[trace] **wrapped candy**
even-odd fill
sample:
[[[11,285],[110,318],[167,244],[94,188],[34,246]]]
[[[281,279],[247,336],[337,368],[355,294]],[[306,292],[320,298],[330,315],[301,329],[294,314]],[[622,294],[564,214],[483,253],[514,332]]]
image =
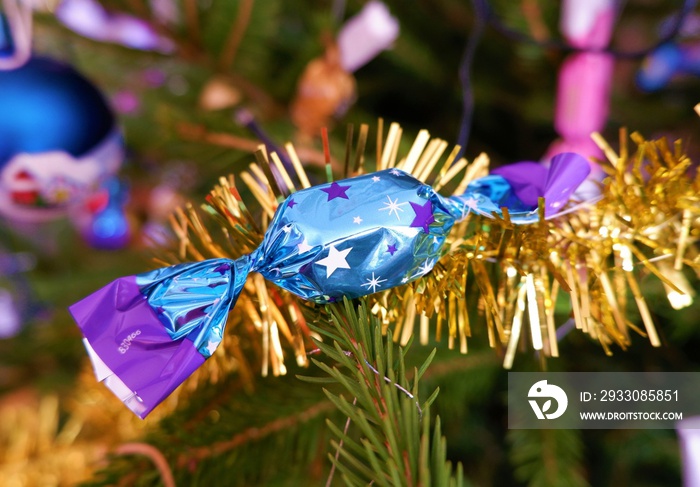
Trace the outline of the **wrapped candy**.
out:
[[[538,199],[544,196],[546,217],[555,216],[589,172],[588,162],[578,154],[568,153],[557,156],[546,174],[517,165],[471,182],[463,195],[444,198],[430,187],[401,170],[391,169],[309,188],[294,193],[279,205],[260,246],[253,252],[238,259],[214,259],[173,266],[138,275],[118,279],[69,308],[84,334],[84,341],[98,376],[137,415],[144,417],[212,354],[222,339],[227,314],[236,301],[250,272],[257,272],[281,287],[305,299],[320,303],[358,297],[410,282],[428,273],[442,255],[444,242],[453,225],[473,212],[489,216],[507,206],[511,222],[525,224],[538,221]]]

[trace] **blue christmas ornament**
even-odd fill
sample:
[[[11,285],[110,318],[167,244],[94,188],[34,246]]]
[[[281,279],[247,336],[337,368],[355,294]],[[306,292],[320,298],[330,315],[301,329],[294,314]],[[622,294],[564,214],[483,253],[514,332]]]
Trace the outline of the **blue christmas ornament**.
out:
[[[32,221],[48,219],[62,214],[65,209],[78,203],[95,190],[110,175],[116,172],[123,158],[122,140],[113,114],[104,97],[97,88],[69,65],[47,58],[33,57],[16,69],[0,70],[0,214],[11,219]]]
[[[700,44],[696,43],[681,44],[674,42],[669,42],[659,47],[646,57],[636,76],[637,85],[643,90],[649,92],[661,90],[675,77],[681,75],[691,75],[696,76],[700,75]]]
[[[86,241],[94,248],[104,250],[114,250],[126,247],[131,239],[131,232],[124,208],[128,195],[127,188],[116,178],[112,178],[103,185],[102,192],[105,199],[104,205],[87,216],[87,222],[82,225],[81,232]]]
[[[650,92],[664,89],[673,79],[684,76],[700,76],[700,16],[691,12],[683,17],[680,29],[677,24],[678,20],[674,15],[664,21],[660,30],[660,36],[668,38],[673,35],[672,39],[660,45],[646,56],[636,75],[637,86],[643,91]]]

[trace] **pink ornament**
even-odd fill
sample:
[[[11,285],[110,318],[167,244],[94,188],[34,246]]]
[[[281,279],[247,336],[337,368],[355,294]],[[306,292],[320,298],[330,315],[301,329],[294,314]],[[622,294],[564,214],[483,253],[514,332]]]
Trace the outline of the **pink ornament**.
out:
[[[589,137],[592,132],[599,131],[604,128],[608,116],[610,91],[614,62],[612,56],[604,54],[584,53],[576,53],[567,58],[560,69],[559,75],[555,114],[555,129],[566,139],[573,139],[581,137]]]
[[[113,14],[107,11],[96,0],[64,0],[56,10],[56,16],[64,25],[83,36],[97,41],[117,43],[135,49],[168,53],[173,52],[175,47],[172,40],[159,34],[152,25],[136,17],[118,13]]]
[[[134,92],[127,90],[123,90],[116,93],[112,97],[112,105],[117,112],[121,114],[135,114],[138,110],[140,106],[140,101],[138,97]]]
[[[617,14],[618,0],[565,0],[562,5],[560,20],[560,29],[570,44],[577,48],[604,49],[610,41],[614,24]]]
[[[562,138],[552,143],[545,156],[549,158],[563,150],[577,152],[589,158],[593,157],[601,158],[604,154],[590,139],[591,133],[600,131],[604,128],[608,116],[614,61],[612,56],[603,52],[577,52],[569,56],[563,63],[560,69],[557,90],[554,127]],[[615,0],[565,0],[562,5],[560,21],[560,30],[570,44],[581,49],[600,50],[606,47],[610,40],[619,2]],[[588,178],[596,180],[602,177],[602,172],[596,163],[591,162],[591,174]]]
[[[384,50],[389,48],[398,36],[399,30],[399,23],[390,13],[386,5],[378,1],[369,1],[359,14],[349,20],[343,27],[339,33],[337,39],[343,69],[349,72],[353,72],[371,60]]]
[[[680,444],[681,456],[683,467],[683,483],[684,487],[695,487],[700,486],[700,416],[695,416],[679,421],[676,426]]]

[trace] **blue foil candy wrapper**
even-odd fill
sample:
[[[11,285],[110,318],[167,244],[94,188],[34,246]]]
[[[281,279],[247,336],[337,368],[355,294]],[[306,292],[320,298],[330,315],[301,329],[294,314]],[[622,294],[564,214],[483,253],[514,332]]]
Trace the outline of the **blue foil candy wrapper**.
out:
[[[508,206],[511,220],[518,225],[538,221],[536,204],[527,203],[517,196],[540,194],[547,200],[547,215],[552,217],[589,173],[589,165],[583,157],[569,153],[554,158],[551,168],[540,171],[528,171],[529,166],[514,165],[502,175],[490,175],[472,182],[463,195],[446,198],[402,170],[392,169],[304,189],[293,194],[280,204],[259,248],[252,253],[235,260],[217,259],[173,266],[117,280],[70,307],[71,312],[82,330],[84,341],[97,375],[133,412],[143,418],[211,355],[222,340],[227,314],[236,301],[250,272],[258,272],[277,285],[305,299],[323,303],[362,296],[410,282],[430,272],[442,254],[445,241],[453,225],[473,212],[489,216]]]

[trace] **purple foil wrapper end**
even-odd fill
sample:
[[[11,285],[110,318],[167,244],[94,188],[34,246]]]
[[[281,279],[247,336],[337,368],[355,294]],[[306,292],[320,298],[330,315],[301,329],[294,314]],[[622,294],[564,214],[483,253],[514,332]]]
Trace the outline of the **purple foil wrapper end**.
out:
[[[545,197],[545,214],[549,217],[561,211],[574,192],[588,176],[590,172],[590,165],[584,157],[576,153],[564,152],[553,157],[549,168],[535,162],[526,161],[513,164],[494,169],[491,174],[499,175],[508,181],[516,195],[525,205],[537,206],[539,197]]]
[[[82,331],[86,348],[90,356],[98,380],[104,383],[130,409],[142,419],[147,415],[194,371],[204,363],[205,359],[186,336],[175,341],[169,335],[141,292],[134,276],[118,279],[70,307],[70,311]]]

